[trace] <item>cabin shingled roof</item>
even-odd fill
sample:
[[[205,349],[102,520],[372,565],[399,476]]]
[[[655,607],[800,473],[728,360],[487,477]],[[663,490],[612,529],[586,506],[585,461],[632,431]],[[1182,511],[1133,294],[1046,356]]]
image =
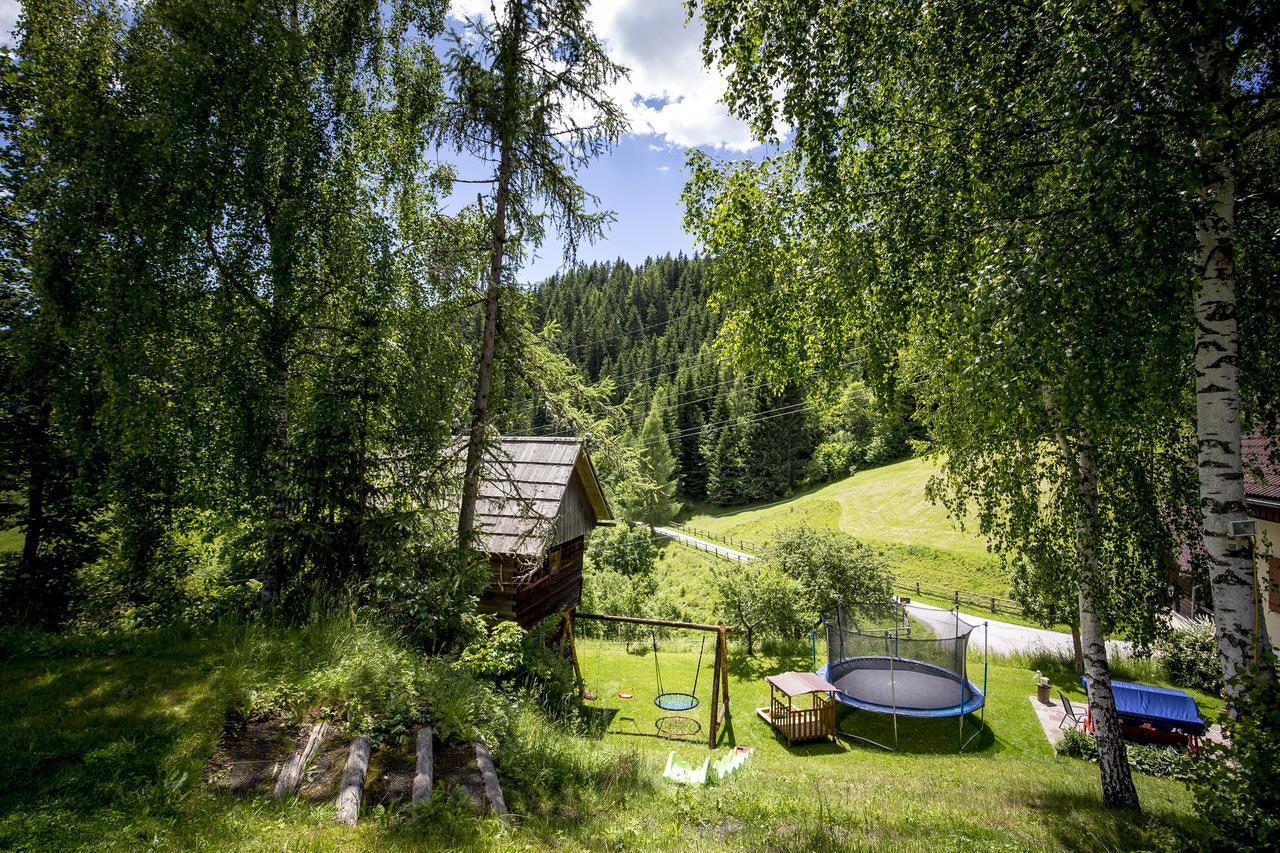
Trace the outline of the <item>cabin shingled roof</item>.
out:
[[[507,554],[538,558],[556,543],[557,523],[575,471],[597,520],[607,520],[613,518],[581,438],[529,436],[505,436],[486,447],[476,508],[475,528],[480,548],[490,554]],[[457,450],[459,468],[465,457],[465,444],[459,443]]]

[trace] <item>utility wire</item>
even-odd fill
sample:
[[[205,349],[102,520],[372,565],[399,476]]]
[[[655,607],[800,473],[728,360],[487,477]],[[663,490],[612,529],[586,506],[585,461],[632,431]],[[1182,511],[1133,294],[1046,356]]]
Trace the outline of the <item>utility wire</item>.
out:
[[[580,343],[567,346],[563,348],[566,353],[626,337],[637,336],[644,331],[673,323],[686,318],[721,310],[717,308],[712,308],[709,306],[642,326],[638,329],[628,330],[615,335],[590,340]]]

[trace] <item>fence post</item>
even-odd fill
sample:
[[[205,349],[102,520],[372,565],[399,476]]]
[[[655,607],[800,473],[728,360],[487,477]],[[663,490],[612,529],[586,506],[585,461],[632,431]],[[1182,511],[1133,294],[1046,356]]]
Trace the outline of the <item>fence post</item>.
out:
[[[960,597],[958,589],[953,589],[953,602],[957,607],[960,603]]]

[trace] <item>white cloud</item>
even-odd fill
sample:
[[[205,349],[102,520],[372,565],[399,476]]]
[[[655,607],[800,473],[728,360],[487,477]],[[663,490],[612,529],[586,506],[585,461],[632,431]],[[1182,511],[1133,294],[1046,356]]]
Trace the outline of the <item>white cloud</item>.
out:
[[[657,171],[665,173],[670,171],[670,166],[663,165],[656,167]]]
[[[0,0],[0,45],[13,46],[14,40],[12,32],[21,11],[21,0]]]
[[[696,17],[687,24],[683,0],[596,0],[587,12],[597,33],[605,42],[612,59],[629,68],[631,77],[616,86],[611,94],[626,109],[633,134],[656,136],[666,144],[682,147],[705,146],[745,152],[758,146],[745,124],[730,116],[720,99],[726,85],[721,73],[704,67],[701,54],[702,22]],[[491,0],[453,0],[450,13],[457,18],[488,13]]]

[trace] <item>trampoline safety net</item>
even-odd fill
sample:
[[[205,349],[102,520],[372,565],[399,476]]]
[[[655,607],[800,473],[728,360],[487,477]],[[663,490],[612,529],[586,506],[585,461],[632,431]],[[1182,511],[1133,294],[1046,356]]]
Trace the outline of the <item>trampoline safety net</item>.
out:
[[[841,690],[843,702],[870,710],[909,715],[932,716],[953,716],[971,712],[981,706],[984,697],[969,681],[967,671],[967,644],[974,627],[950,613],[903,605],[901,623],[890,629],[861,628],[841,607],[824,617],[829,664],[824,669],[825,677]]]

